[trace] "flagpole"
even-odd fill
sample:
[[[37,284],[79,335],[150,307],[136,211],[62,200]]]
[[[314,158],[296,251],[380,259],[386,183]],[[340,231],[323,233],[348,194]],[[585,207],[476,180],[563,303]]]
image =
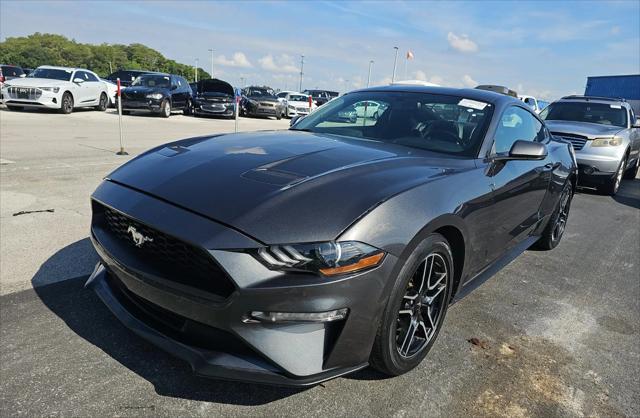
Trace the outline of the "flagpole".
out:
[[[398,47],[396,46],[394,46],[395,52],[394,64],[393,69],[392,80],[392,84],[395,80],[396,70],[398,51]]]

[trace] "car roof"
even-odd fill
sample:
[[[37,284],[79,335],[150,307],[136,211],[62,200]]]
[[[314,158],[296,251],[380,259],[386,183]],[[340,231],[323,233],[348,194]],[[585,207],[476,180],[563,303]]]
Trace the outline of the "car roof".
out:
[[[43,65],[36,68],[56,69],[61,70],[77,71],[78,70],[84,71],[88,71],[93,73],[94,72],[85,68],[75,67],[52,66],[49,65]]]
[[[391,85],[387,86],[372,87],[353,91],[350,93],[357,92],[375,91],[384,92],[395,92],[418,93],[438,94],[442,95],[459,96],[474,100],[495,104],[501,103],[523,103],[518,99],[507,95],[486,90],[463,88],[457,88],[415,85]]]
[[[584,102],[604,104],[611,104],[613,103],[621,105],[627,106],[628,104],[625,99],[621,98],[612,98],[593,96],[588,96],[573,95],[569,96],[566,96],[556,101],[559,102]]]

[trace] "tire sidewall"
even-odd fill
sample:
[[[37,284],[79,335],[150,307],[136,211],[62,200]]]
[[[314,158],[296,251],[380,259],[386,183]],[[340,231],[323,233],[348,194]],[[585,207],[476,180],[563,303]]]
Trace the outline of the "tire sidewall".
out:
[[[161,111],[160,113],[163,118],[168,118],[171,114],[171,104],[169,100],[168,99],[164,99],[161,105]]]
[[[454,273],[452,256],[449,244],[441,234],[430,234],[416,247],[407,260],[399,273],[387,303],[382,319],[380,336],[384,345],[382,350],[383,360],[387,369],[394,374],[401,374],[417,366],[429,352],[437,338],[446,314],[451,295]],[[436,331],[431,339],[421,352],[408,359],[402,358],[397,351],[396,342],[396,329],[397,317],[407,285],[414,272],[429,254],[434,252],[441,254],[447,263],[448,274],[445,300],[436,325]]]
[[[60,109],[63,114],[68,114],[72,113],[74,104],[73,96],[69,92],[65,92],[62,96],[61,103],[61,107]],[[71,106],[68,110],[65,105],[66,100],[64,99],[69,98]]]

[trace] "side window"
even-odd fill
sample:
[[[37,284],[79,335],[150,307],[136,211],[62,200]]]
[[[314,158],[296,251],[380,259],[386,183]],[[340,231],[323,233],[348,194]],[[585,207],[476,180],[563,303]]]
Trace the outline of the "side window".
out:
[[[176,87],[177,89],[178,85],[178,82],[177,77],[171,77],[171,87]]]
[[[88,72],[85,72],[86,76],[87,76],[87,80],[93,82],[97,82],[99,81],[97,77],[93,74]]]
[[[79,78],[85,81],[89,81],[87,73],[84,71],[76,71],[75,76],[74,74],[74,79],[77,78]]]
[[[501,154],[509,152],[514,142],[518,140],[535,141],[543,141],[546,137],[544,126],[529,112],[517,106],[511,106],[502,114],[494,139],[494,148],[493,152],[496,154]]]

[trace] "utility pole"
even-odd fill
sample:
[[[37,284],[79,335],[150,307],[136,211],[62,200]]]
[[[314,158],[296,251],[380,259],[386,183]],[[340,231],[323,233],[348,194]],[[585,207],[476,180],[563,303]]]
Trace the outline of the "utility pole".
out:
[[[209,50],[211,53],[211,78],[215,78],[214,75],[214,51],[213,49],[209,49]]]
[[[303,75],[304,61],[304,55],[301,55],[301,64],[300,73],[299,90],[297,91],[301,92],[302,90]]]
[[[195,63],[196,63],[195,68],[195,81],[197,84],[198,80],[198,70],[199,60],[200,59],[196,58]]]
[[[371,86],[370,85],[370,81],[371,77],[372,66],[374,63],[374,61],[372,60],[370,60],[369,65],[368,74],[367,83],[367,87]]]
[[[398,47],[396,46],[394,46],[395,51],[395,55],[393,69],[392,80],[392,84],[395,80],[396,72],[397,61],[398,53]]]

